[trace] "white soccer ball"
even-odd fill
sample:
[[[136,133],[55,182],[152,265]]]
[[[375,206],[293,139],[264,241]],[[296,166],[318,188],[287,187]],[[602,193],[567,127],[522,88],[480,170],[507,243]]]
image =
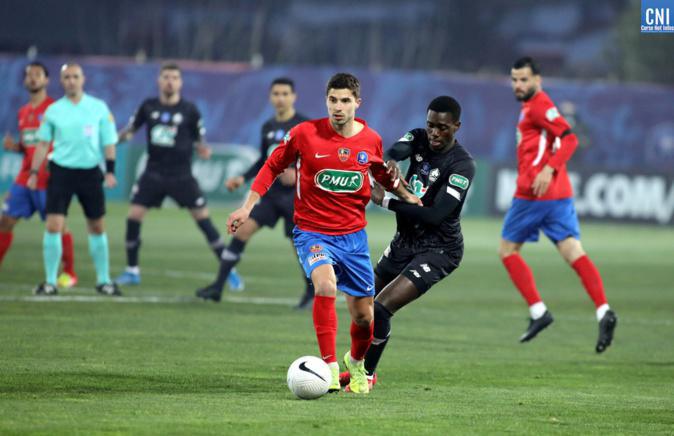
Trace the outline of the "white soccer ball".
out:
[[[298,398],[307,400],[319,398],[327,393],[332,380],[332,376],[330,368],[322,359],[314,356],[304,356],[297,359],[290,365],[287,375],[287,385],[291,392]]]

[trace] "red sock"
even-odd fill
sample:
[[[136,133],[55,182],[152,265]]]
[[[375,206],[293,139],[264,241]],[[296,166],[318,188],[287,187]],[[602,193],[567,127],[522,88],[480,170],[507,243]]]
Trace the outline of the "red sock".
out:
[[[361,327],[352,321],[350,329],[351,339],[351,357],[355,360],[363,360],[366,353],[373,339],[374,322],[370,322],[369,326],[365,327]]]
[[[62,234],[62,259],[63,271],[71,275],[75,276],[74,267],[74,259],[73,238],[71,232],[67,232]]]
[[[315,296],[313,306],[313,318],[314,326],[322,359],[327,363],[337,362],[336,351],[336,341],[338,320],[335,305],[336,297],[319,296]]]
[[[541,301],[541,298],[536,288],[535,281],[531,270],[519,253],[515,253],[502,259],[502,261],[509,274],[511,279],[518,290],[529,306]]]
[[[588,256],[584,255],[573,262],[572,267],[579,276],[586,291],[593,301],[597,308],[604,304],[607,304],[607,300],[605,295],[602,278],[598,270]]]
[[[2,261],[6,253],[9,249],[11,245],[13,237],[13,233],[11,232],[0,232],[0,263],[2,263]]]

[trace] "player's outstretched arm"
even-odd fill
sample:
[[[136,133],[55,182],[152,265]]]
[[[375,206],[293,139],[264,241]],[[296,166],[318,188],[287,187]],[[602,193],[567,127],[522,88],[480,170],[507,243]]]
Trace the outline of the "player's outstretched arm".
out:
[[[20,142],[16,142],[13,137],[13,136],[8,133],[6,133],[3,140],[3,145],[4,149],[14,152],[20,152],[22,151],[22,147]]]
[[[242,207],[241,207],[230,214],[227,221],[227,228],[229,234],[234,234],[239,227],[249,218],[250,213],[255,205],[261,198],[260,194],[256,192],[251,190],[248,195]]]

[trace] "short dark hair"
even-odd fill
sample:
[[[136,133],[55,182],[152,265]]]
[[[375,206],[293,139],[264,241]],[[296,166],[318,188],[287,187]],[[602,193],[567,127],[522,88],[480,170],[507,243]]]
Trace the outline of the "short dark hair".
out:
[[[292,92],[295,92],[295,85],[293,80],[289,78],[285,77],[278,77],[271,82],[270,89],[274,86],[277,85],[285,85],[290,86]]]
[[[514,69],[519,69],[529,67],[534,75],[540,75],[540,71],[539,67],[535,61],[529,55],[524,57],[520,58],[515,61],[512,67]]]
[[[49,77],[49,72],[46,66],[42,63],[38,61],[33,61],[29,63],[25,66],[24,73],[24,77],[30,67],[37,67],[42,69],[46,77]]]
[[[452,115],[452,119],[456,122],[460,120],[461,111],[461,107],[457,100],[452,97],[448,96],[440,96],[433,99],[428,106],[428,110],[440,113],[449,113]]]
[[[347,73],[337,73],[331,77],[327,84],[326,89],[326,95],[329,93],[330,89],[347,89],[352,92],[356,99],[360,97],[360,84],[358,79],[354,75]]]
[[[160,75],[163,71],[168,70],[174,70],[180,72],[181,72],[181,70],[178,64],[174,62],[166,62],[161,65],[160,70]]]

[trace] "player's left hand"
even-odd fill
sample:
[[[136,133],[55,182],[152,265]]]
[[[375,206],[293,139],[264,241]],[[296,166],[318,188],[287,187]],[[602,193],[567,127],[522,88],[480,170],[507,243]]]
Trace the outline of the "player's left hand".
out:
[[[200,158],[204,160],[208,160],[211,158],[212,152],[211,148],[206,145],[200,144],[199,143],[196,147],[197,154]]]
[[[20,146],[9,133],[6,133],[3,139],[3,145],[6,150],[10,151],[19,152],[20,150]]]
[[[400,174],[400,168],[397,162],[397,161],[391,159],[386,162],[385,165],[387,169],[387,174],[389,174],[391,178],[391,181],[394,182],[399,178]]]
[[[229,234],[234,234],[238,229],[248,218],[250,214],[250,210],[244,207],[241,207],[230,214],[227,221],[227,229]]]
[[[385,195],[385,191],[382,185],[375,181],[371,189],[371,200],[376,204],[380,206],[381,206]]]
[[[117,181],[115,175],[111,173],[106,173],[105,176],[105,186],[108,188],[113,188],[117,185]]]
[[[533,192],[536,197],[540,197],[544,195],[547,191],[552,180],[554,169],[546,164],[543,169],[536,176],[532,185]]]

